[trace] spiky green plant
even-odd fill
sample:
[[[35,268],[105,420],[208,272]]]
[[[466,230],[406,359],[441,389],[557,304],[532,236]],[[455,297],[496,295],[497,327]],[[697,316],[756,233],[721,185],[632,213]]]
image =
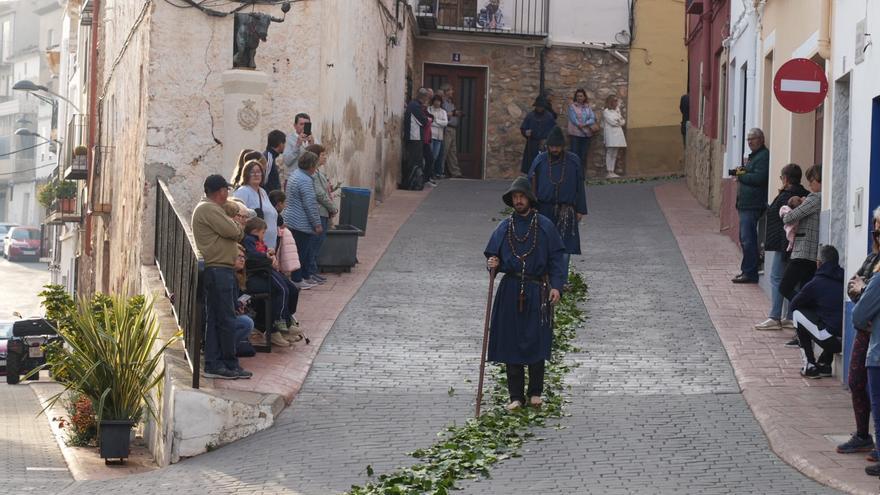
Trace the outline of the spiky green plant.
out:
[[[91,398],[98,420],[129,420],[139,423],[145,410],[158,420],[156,409],[149,394],[163,379],[165,370],[160,370],[160,363],[165,350],[180,337],[176,336],[164,342],[158,350],[154,351],[154,343],[160,340],[158,323],[151,307],[140,295],[129,299],[119,296],[108,296],[90,300],[81,298],[77,304],[78,311],[71,314],[71,327],[59,326],[58,333],[64,338],[66,345],[64,351],[53,364],[63,376],[70,377],[65,383],[65,389],[51,398],[47,410],[71,389]]]

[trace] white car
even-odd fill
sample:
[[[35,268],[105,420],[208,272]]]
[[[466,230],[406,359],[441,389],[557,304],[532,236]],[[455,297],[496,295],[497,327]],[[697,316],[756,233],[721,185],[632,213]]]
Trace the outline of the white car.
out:
[[[6,234],[10,228],[15,226],[18,224],[8,223],[0,223],[0,255],[5,256],[5,246],[4,246]]]

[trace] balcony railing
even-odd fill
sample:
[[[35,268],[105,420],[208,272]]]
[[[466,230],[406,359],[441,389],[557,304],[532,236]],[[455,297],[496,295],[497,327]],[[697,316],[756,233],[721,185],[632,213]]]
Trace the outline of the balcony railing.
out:
[[[204,318],[203,276],[204,270],[204,260],[195,244],[189,223],[180,213],[165,183],[159,179],[156,193],[155,252],[155,261],[165,287],[166,294],[171,301],[176,321],[184,333],[185,352],[192,371],[192,388],[199,388],[200,356]]]
[[[76,114],[71,116],[71,118],[68,123],[67,130],[64,140],[65,145],[63,148],[64,157],[62,161],[63,165],[63,178],[66,180],[84,180],[88,178],[88,160],[85,142],[87,135],[88,115]]]
[[[82,204],[78,197],[70,198],[56,198],[53,202],[49,209],[49,213],[43,223],[47,224],[79,223],[82,219]]]
[[[549,18],[549,0],[413,0],[413,7],[421,29],[431,31],[467,32],[471,33],[536,37],[544,37],[548,36]]]

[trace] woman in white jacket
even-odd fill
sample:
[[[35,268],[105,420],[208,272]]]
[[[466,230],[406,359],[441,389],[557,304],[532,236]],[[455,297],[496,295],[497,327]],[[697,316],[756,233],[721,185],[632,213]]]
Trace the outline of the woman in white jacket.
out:
[[[607,177],[619,177],[615,172],[615,168],[619,150],[627,146],[623,128],[625,124],[625,120],[621,114],[618,106],[619,101],[616,95],[609,95],[606,100],[606,107],[602,113],[602,122],[603,126],[604,142],[606,149],[606,163]]]
[[[442,177],[444,173],[444,167],[438,158],[441,153],[443,142],[445,129],[448,124],[448,116],[446,111],[442,108],[443,98],[439,95],[435,95],[432,100],[428,110],[433,119],[431,126],[431,150],[434,162],[434,177]]]

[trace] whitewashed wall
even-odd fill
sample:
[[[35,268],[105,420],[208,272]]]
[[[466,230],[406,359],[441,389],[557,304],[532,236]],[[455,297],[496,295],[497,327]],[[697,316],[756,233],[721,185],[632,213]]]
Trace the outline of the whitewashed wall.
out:
[[[551,0],[549,11],[550,15],[549,24],[550,38],[553,43],[564,44],[624,44],[629,42],[629,0]]]

